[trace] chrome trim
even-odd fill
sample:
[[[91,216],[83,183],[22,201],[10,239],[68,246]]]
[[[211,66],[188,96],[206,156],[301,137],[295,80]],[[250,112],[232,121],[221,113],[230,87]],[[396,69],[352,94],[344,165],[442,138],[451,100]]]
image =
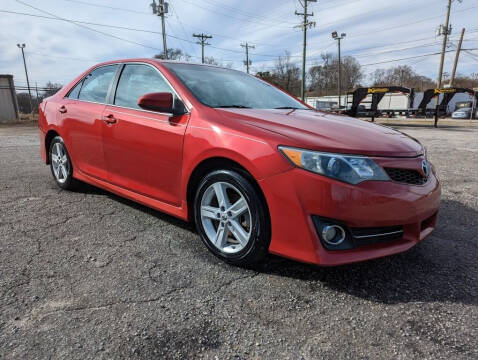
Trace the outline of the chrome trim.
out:
[[[322,233],[322,237],[323,241],[330,245],[335,246],[339,245],[345,240],[346,236],[346,234],[344,228],[338,225],[332,224],[334,225],[328,225],[323,228]],[[337,240],[339,241],[331,241],[327,240],[326,233],[330,228],[333,228],[337,230],[340,234],[340,239]]]
[[[118,65],[122,65],[122,63],[113,63],[109,64],[97,65],[98,66],[94,67],[83,77],[72,86],[63,97],[64,99],[67,98],[71,100],[80,100],[78,99],[72,99],[68,97],[69,95],[72,91],[79,83],[83,81],[94,71],[101,68],[111,66]],[[84,100],[83,101],[87,102],[89,101]],[[98,102],[90,102],[92,103],[96,103]],[[103,104],[104,103],[97,103],[99,104]],[[81,89],[80,87],[80,91],[81,93]]]
[[[189,114],[191,110],[179,95],[170,82],[161,72],[161,71],[151,64],[142,62],[117,62],[119,63],[114,63],[103,65],[98,66],[91,69],[91,71],[72,86],[68,91],[63,98],[64,99],[89,103],[99,104],[102,105],[134,110],[144,112],[157,114],[161,114],[172,117],[174,115],[169,113],[156,112],[142,109],[125,107],[107,103],[102,103],[80,99],[74,99],[68,97],[73,88],[82,81],[93,71],[100,68],[113,65],[126,65],[130,64],[141,65],[145,65],[151,67],[156,70],[165,81],[169,85],[173,92],[183,104],[187,111],[184,115]],[[114,91],[115,95],[117,86],[121,77],[121,73]]]
[[[368,235],[364,235],[356,236],[352,234],[354,238],[359,239],[364,238],[377,237],[391,235],[402,233],[402,235],[404,231],[402,230],[397,231],[391,232],[378,234]]]
[[[145,119],[152,120],[165,123],[169,123],[169,121],[167,120],[158,119],[151,117],[143,116],[141,115],[124,112],[118,111],[119,110],[112,109],[112,112],[121,114],[126,115],[140,117]],[[155,112],[151,112],[151,113],[159,115],[167,116],[170,117],[174,115],[167,113]],[[187,125],[181,124],[175,124],[175,126],[185,126]],[[137,110],[138,109],[126,108],[125,109]],[[117,106],[120,108],[123,108],[121,107]]]
[[[187,111],[187,113],[190,113],[190,110],[179,94],[177,92],[170,82],[162,73],[157,67],[151,64],[142,62],[123,62],[120,64],[127,65],[131,65],[129,64],[138,65],[144,65],[148,66],[152,68],[157,71],[160,75],[170,87],[171,88],[173,92],[183,104],[185,107]],[[120,74],[120,76],[116,85],[118,85],[122,74]],[[115,90],[115,96],[116,94],[116,88]],[[113,104],[107,104],[110,105],[115,105]],[[133,108],[135,110],[139,110],[134,108]]]

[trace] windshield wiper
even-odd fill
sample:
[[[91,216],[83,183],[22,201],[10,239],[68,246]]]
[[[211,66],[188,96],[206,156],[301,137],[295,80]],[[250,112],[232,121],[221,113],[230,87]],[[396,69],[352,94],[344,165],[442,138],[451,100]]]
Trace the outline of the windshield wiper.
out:
[[[273,109],[289,109],[298,110],[296,109],[305,110],[311,110],[307,108],[301,108],[290,106],[285,106],[283,107],[276,107]]]
[[[241,105],[223,105],[219,106],[216,106],[216,108],[250,108],[252,107]]]

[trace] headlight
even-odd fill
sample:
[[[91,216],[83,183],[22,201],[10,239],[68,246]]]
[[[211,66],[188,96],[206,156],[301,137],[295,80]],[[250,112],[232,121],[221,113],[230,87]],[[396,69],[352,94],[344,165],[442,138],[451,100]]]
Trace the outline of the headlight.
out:
[[[300,149],[280,146],[279,149],[293,164],[299,167],[315,173],[352,184],[357,184],[363,181],[370,180],[374,180],[385,181],[390,179],[383,169],[379,166],[370,158],[363,156],[353,156],[304,150]]]

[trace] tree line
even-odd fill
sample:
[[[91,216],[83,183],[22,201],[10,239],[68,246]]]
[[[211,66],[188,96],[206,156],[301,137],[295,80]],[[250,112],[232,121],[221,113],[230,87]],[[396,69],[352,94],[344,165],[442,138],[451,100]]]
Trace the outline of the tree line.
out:
[[[384,69],[377,69],[367,76],[363,71],[357,59],[351,56],[344,56],[341,61],[341,86],[343,94],[362,86],[400,86],[414,88],[417,92],[436,87],[436,82],[430,78],[419,74],[410,65],[400,65]],[[337,95],[338,81],[338,57],[331,53],[323,53],[321,57],[321,62],[315,64],[309,68],[306,79],[307,89],[307,96],[318,96]],[[287,91],[296,96],[300,95],[301,70],[298,64],[292,61],[289,53],[285,51],[285,54],[277,59],[272,69],[268,71],[260,71],[255,75]],[[478,88],[478,73],[467,75],[458,75],[455,79],[455,87],[468,88]],[[444,83],[449,83],[445,73]]]

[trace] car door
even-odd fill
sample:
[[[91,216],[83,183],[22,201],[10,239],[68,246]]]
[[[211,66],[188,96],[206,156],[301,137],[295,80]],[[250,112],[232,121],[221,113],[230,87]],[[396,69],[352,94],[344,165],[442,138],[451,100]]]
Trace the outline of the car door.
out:
[[[60,124],[64,131],[70,154],[74,162],[76,169],[87,175],[106,180],[107,176],[106,166],[103,149],[103,143],[102,134],[104,123],[102,119],[102,115],[104,110],[109,89],[111,86],[116,71],[119,65],[115,64],[101,67],[95,69],[88,74],[70,91],[67,97],[63,99],[59,109],[61,119]]]
[[[106,106],[103,115],[104,119],[110,123],[103,126],[103,143],[105,158],[109,175],[109,181],[113,184],[146,196],[174,205],[180,205],[180,198],[179,194],[182,158],[183,141],[189,114],[172,117],[168,114],[140,109],[138,105],[139,98],[144,94],[156,92],[167,92],[172,93],[176,101],[180,101],[175,92],[159,71],[151,65],[132,63],[124,65],[117,83],[115,93],[112,97],[112,104]]]

